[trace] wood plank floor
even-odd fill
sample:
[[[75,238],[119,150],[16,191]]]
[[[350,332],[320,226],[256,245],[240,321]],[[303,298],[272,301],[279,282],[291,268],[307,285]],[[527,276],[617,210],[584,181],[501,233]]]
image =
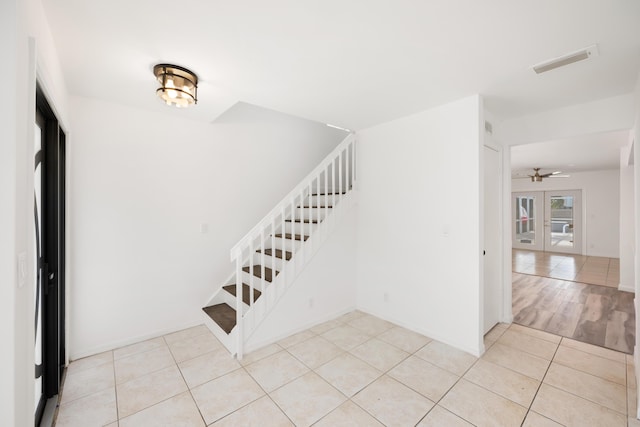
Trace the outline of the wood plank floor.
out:
[[[513,296],[512,304],[514,317],[514,323],[538,329],[584,342],[631,354],[635,341],[635,312],[633,302],[634,294],[609,287],[514,272],[512,276]]]

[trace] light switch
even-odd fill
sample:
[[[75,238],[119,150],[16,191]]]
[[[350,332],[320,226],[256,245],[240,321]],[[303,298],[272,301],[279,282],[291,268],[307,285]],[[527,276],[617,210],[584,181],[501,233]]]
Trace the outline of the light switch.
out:
[[[27,272],[27,256],[26,252],[23,252],[18,255],[18,287],[23,287],[26,282]]]
[[[206,223],[201,223],[200,226],[200,231],[202,234],[206,234],[208,231],[208,224]]]

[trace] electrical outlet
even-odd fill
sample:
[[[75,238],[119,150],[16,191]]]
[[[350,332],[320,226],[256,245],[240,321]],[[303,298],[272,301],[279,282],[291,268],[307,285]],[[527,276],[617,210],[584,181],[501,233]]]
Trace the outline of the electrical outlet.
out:
[[[208,231],[208,224],[206,223],[201,223],[200,226],[200,231],[202,234],[206,234]]]
[[[314,299],[312,298],[310,298],[308,302],[309,308],[313,308],[314,304]]]
[[[388,292],[384,292],[383,297],[384,302],[389,302],[389,296]]]

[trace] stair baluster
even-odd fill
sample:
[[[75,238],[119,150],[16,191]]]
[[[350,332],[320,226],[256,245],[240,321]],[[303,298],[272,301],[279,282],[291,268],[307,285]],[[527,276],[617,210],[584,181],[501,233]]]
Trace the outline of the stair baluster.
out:
[[[213,296],[204,311],[210,318],[207,324],[228,349],[240,360],[244,353],[244,344],[313,256],[327,237],[344,209],[343,202],[351,199],[347,196],[355,186],[355,138],[352,133],[342,142],[261,221],[230,250],[231,261],[235,263],[235,273],[228,281],[234,285],[224,285]],[[216,316],[216,309],[230,319],[235,307],[235,326],[227,321],[224,328]],[[235,299],[229,298],[235,289]]]

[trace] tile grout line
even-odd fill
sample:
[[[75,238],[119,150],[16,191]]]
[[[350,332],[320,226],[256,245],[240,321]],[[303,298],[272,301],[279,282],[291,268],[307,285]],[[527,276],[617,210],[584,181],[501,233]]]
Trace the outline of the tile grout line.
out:
[[[165,337],[163,335],[163,339],[168,348],[173,359],[176,367],[182,378],[186,386],[190,396],[193,402],[196,407],[201,418],[205,426],[207,426],[206,420],[205,420],[201,410],[194,397],[191,388],[187,382],[182,371],[179,366],[179,365],[170,349],[169,345],[166,341]],[[176,395],[169,398],[170,399],[178,395]],[[207,354],[209,353],[204,353]]]
[[[113,365],[113,370],[114,392],[115,397],[116,415],[116,422],[119,427],[120,416],[119,415],[120,413],[118,401],[118,389],[116,380],[115,367],[115,353],[116,352],[112,351]]]
[[[330,384],[320,375],[313,369],[307,365],[301,360],[289,351],[288,349],[308,341],[316,337],[320,337],[334,345],[336,344],[325,338],[322,335],[310,330],[311,328],[300,332],[308,331],[315,336],[303,340],[286,348],[280,345],[281,350],[274,353],[263,358],[246,365],[241,364],[241,368],[245,370],[246,374],[256,383],[265,394],[280,410],[295,426],[293,421],[280,405],[279,406],[270,394],[297,380],[307,374],[312,372],[319,377],[326,383],[341,394],[348,400],[350,400],[350,398]],[[287,353],[296,360],[300,362],[308,371],[290,380],[279,386],[271,392],[267,392],[263,387],[251,374],[246,368],[250,365],[258,362],[281,352],[282,351]],[[258,399],[246,404],[221,418],[222,419],[236,412],[258,400]],[[347,351],[336,345],[342,353],[321,365],[328,363],[343,354],[347,353]],[[334,329],[342,325],[348,325],[348,322],[339,322],[342,324],[328,330]],[[326,414],[314,423],[315,424],[329,414]],[[330,413],[336,410],[340,405],[329,412]]]
[[[549,362],[544,374],[541,379],[539,384],[528,408],[524,418],[521,424],[521,427],[525,424],[524,423],[528,416],[535,401],[538,396],[540,389],[544,383],[544,379],[545,379],[561,344],[564,338],[563,336],[558,343],[555,350],[553,355]],[[557,422],[555,419],[551,421]],[[546,415],[545,418],[549,418]]]
[[[442,395],[435,403],[434,401],[434,405],[418,422],[418,424],[428,416],[431,412],[449,393],[463,378],[466,373],[470,371],[478,362],[482,358],[478,356],[475,361],[468,367],[462,375],[458,375],[436,365],[428,361],[424,361],[438,368],[458,376],[458,378]],[[445,410],[457,417],[470,424],[475,426],[475,425],[461,416],[449,410],[445,407],[441,407]],[[418,356],[415,356],[415,352],[416,353],[429,344],[429,343],[414,352],[413,356],[417,357],[422,360],[424,360]],[[496,339],[496,342],[503,335],[506,330]]]
[[[122,420],[132,416],[150,408],[154,407],[175,397],[184,392],[182,392],[161,400],[146,407],[140,409],[126,416],[121,419],[119,416],[119,407],[117,408],[118,412],[118,424]],[[128,381],[120,384],[125,384],[136,379],[155,373],[173,366],[167,366],[157,370],[140,376]],[[188,391],[190,391],[185,379],[174,358],[173,354],[171,354],[174,361],[174,364],[178,370],[186,386]],[[115,374],[115,365],[114,367],[114,376]],[[163,339],[164,341],[164,336],[161,336]],[[117,383],[116,385],[116,391],[117,389]],[[199,408],[196,403],[196,407]],[[195,398],[194,401],[195,404]]]
[[[245,372],[257,385],[264,393],[264,396],[268,397],[269,399],[295,427],[295,424],[284,410],[272,397],[270,393],[266,391],[263,387],[251,374],[246,368],[246,366],[240,366]],[[262,395],[261,397],[252,401],[230,413],[226,415],[219,419],[223,419],[233,414],[262,398]],[[302,375],[295,378],[296,379],[300,378]],[[274,390],[274,391],[279,389],[280,387]],[[283,351],[287,351],[284,348]],[[220,421],[217,420],[213,422]]]

